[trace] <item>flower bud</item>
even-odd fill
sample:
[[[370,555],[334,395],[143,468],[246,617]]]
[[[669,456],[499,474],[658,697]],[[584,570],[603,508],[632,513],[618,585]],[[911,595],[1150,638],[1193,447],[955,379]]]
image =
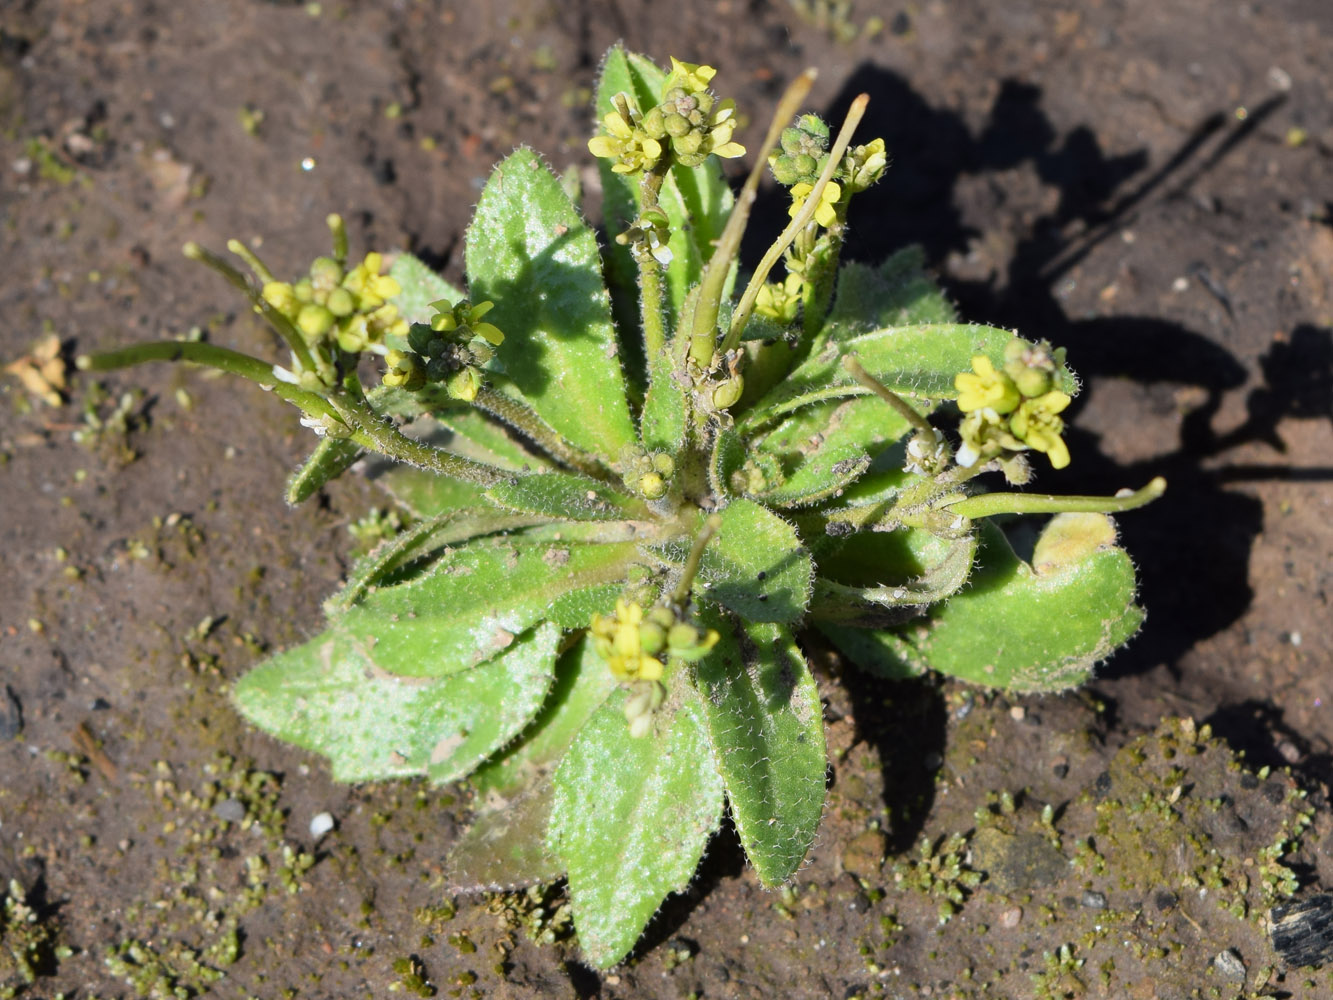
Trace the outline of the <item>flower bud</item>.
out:
[[[667,485],[662,476],[655,472],[650,472],[641,477],[638,484],[638,490],[647,500],[658,500],[667,493]]]
[[[316,341],[331,329],[335,321],[334,315],[324,306],[311,303],[303,306],[296,319],[296,325],[308,343]]]

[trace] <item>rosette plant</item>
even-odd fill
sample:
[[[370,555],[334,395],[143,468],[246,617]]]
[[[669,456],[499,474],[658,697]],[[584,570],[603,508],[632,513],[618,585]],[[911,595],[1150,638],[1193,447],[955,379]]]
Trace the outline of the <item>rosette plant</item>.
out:
[[[762,882],[778,886],[802,865],[822,816],[827,766],[820,695],[805,652],[809,637],[840,651],[849,664],[892,680],[931,670],[1019,693],[1075,686],[1140,625],[1133,568],[1108,517],[1160,494],[1161,481],[1113,498],[1061,497],[980,485],[982,473],[1025,485],[1035,463],[1068,464],[1060,414],[1078,388],[1060,350],[990,327],[960,323],[911,248],[876,266],[839,261],[850,203],[886,171],[884,142],[851,143],[864,96],[837,132],[800,110],[812,72],[788,89],[753,170],[735,195],[717,161],[740,155],[734,105],[711,92],[712,68],[673,61],[669,71],[617,47],[606,56],[596,97],[606,253],[568,186],[525,147],[494,168],[466,237],[466,290],[453,288],[407,253],[348,264],[346,232],[332,216],[333,251],[296,282],[279,281],[246,246],[230,245],[254,277],[192,244],[187,250],[238,286],[291,350],[284,367],[207,343],[150,343],[80,360],[97,371],[155,359],[187,360],[246,375],[293,403],[322,439],[291,481],[288,500],[297,504],[367,454],[411,518],[408,527],[363,558],[327,606],[327,628],[306,643],[274,655],[235,684],[235,704],[257,727],[327,758],[335,779],[352,783],[421,775],[433,782],[472,781],[475,821],[451,855],[459,887],[511,887],[565,877],[582,950],[603,968],[624,959],[667,894],[686,886],[726,809]],[[765,172],[790,192],[790,218],[778,240],[748,273],[737,264],[741,238]],[[991,518],[1018,513],[1055,514],[1024,561]]]

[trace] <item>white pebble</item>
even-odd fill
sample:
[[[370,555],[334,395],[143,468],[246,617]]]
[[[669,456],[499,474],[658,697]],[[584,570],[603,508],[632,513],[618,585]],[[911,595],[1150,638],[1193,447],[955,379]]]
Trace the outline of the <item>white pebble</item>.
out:
[[[334,829],[336,824],[333,816],[328,811],[317,813],[311,820],[309,826],[310,835],[317,840]]]

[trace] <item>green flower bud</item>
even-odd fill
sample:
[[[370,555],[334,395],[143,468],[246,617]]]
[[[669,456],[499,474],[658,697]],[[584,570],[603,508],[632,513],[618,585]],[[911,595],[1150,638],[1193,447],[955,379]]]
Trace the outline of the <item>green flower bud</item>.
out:
[[[330,292],[325,302],[325,306],[337,317],[341,318],[349,316],[356,311],[356,302],[351,293],[345,288],[337,287]]]
[[[297,281],[293,287],[293,293],[296,300],[302,303],[308,303],[313,301],[313,295],[314,289],[308,276]]]
[[[342,282],[344,275],[343,269],[336,260],[330,257],[318,257],[312,263],[310,269],[310,278],[314,291],[330,292]]]
[[[387,368],[381,380],[387,386],[399,386],[409,391],[417,391],[426,384],[425,370],[419,357],[414,353],[392,350],[385,357]]]
[[[638,491],[648,500],[654,500],[659,499],[667,493],[667,484],[661,475],[653,472],[645,474],[638,482]]]
[[[300,306],[295,294],[293,284],[286,282],[273,281],[265,283],[261,292],[261,297],[278,312],[289,318],[294,317],[299,311]]]
[[[658,452],[652,456],[651,462],[654,470],[664,477],[668,478],[673,475],[675,464],[673,457],[669,454],[665,452]]]
[[[304,337],[308,342],[314,342],[324,335],[333,327],[335,320],[333,313],[324,306],[311,303],[303,306],[296,319],[296,325]]]
[[[470,367],[464,367],[449,378],[446,383],[446,389],[450,397],[471,403],[476,397],[482,385],[482,375],[477,369]]]
[[[667,630],[659,623],[652,621],[646,621],[638,628],[639,645],[642,652],[650,656],[655,656],[666,647],[668,640]]]

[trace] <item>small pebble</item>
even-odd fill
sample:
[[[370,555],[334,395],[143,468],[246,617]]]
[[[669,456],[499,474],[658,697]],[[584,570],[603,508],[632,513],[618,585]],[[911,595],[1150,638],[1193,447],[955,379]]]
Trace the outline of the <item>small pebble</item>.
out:
[[[310,835],[317,840],[333,830],[336,824],[334,818],[331,813],[325,811],[317,814],[311,819],[309,826]]]
[[[1242,981],[1246,978],[1246,968],[1239,954],[1233,949],[1228,949],[1218,953],[1213,960],[1213,965],[1222,976],[1229,980]]]
[[[1081,897],[1081,906],[1092,909],[1105,909],[1107,905],[1107,898],[1103,893],[1091,890],[1084,890]]]
[[[1026,716],[1026,709],[1020,705],[1014,705],[1009,710],[1009,716],[1015,721],[1022,721]]]
[[[1288,764],[1297,764],[1300,760],[1302,755],[1300,750],[1292,741],[1284,739],[1278,743],[1276,748],[1278,752]]]
[[[1064,779],[1067,775],[1069,771],[1069,759],[1065,756],[1061,755],[1052,762],[1052,772],[1057,779]]]
[[[214,805],[212,812],[217,818],[228,822],[238,823],[244,819],[246,814],[246,807],[241,801],[235,798],[228,798]]]
[[[1012,929],[1018,926],[1021,921],[1023,914],[1021,907],[1014,907],[1004,911],[1000,917],[1000,924],[1007,929]]]

